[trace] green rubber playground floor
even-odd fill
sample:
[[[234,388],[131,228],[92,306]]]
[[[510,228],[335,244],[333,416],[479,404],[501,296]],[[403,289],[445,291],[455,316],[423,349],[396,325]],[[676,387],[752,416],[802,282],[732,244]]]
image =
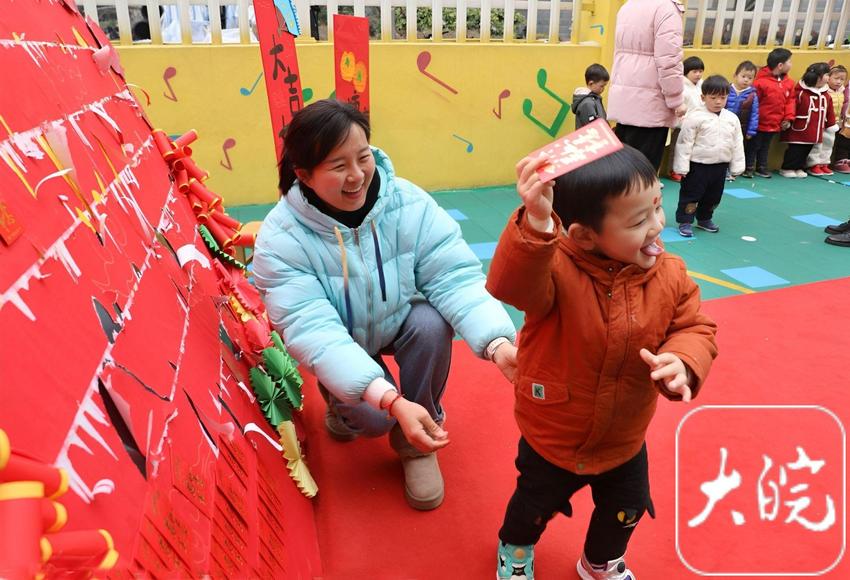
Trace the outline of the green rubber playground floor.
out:
[[[774,174],[773,179],[739,179],[727,183],[724,197],[713,218],[721,230],[714,234],[695,229],[695,238],[681,238],[675,228],[675,210],[678,194],[678,184],[666,180],[664,204],[668,226],[662,235],[667,250],[684,258],[692,275],[700,285],[703,298],[708,299],[761,291],[850,276],[850,249],[823,244],[825,224],[844,222],[850,215],[850,177],[837,174],[830,180],[810,176],[805,179],[786,179]],[[434,199],[460,224],[465,239],[482,262],[486,271],[500,234],[509,216],[520,203],[513,185],[507,186],[433,192]],[[241,222],[262,220],[272,205],[231,206],[227,212]],[[514,323],[521,326],[522,318],[518,312],[510,310]]]

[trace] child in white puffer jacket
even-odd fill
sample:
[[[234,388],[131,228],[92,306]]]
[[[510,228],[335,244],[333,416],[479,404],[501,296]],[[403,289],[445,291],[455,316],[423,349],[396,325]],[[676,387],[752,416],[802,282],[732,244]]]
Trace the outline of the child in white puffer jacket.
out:
[[[730,83],[721,75],[712,75],[702,82],[702,106],[687,113],[678,138],[672,170],[684,176],[681,183],[676,217],[681,237],[693,237],[692,224],[696,215],[696,227],[712,233],[718,232],[719,228],[712,220],[714,210],[719,204],[724,190],[727,168],[733,176],[741,174],[745,168],[745,161],[741,125],[736,115],[725,109]]]

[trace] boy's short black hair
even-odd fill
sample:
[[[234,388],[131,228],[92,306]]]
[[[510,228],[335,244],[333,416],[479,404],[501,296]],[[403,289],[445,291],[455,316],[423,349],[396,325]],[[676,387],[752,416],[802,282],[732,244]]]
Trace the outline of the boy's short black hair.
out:
[[[699,57],[693,56],[684,59],[683,64],[683,74],[686,75],[690,72],[694,70],[700,70],[704,71],[705,67],[704,62]]]
[[[735,77],[739,74],[744,71],[750,71],[757,72],[757,66],[753,62],[749,60],[745,60],[738,65],[735,71]]]
[[[710,95],[728,95],[730,91],[730,84],[728,80],[721,75],[712,75],[703,80],[702,85],[702,94],[707,96]]]
[[[814,88],[819,79],[830,72],[830,65],[825,62],[820,62],[809,65],[802,77],[801,81],[810,87]]]
[[[772,70],[776,68],[780,64],[787,62],[792,56],[792,52],[785,48],[775,48],[768,54],[767,61],[767,67]]]
[[[657,180],[656,170],[642,152],[624,144],[624,148],[572,171],[555,179],[553,209],[559,217],[564,227],[568,228],[571,223],[578,223],[589,227],[600,233],[603,220],[608,210],[608,200],[627,194],[638,188],[651,187]]]
[[[598,63],[594,63],[587,67],[585,74],[585,79],[586,83],[604,81],[609,81],[610,77],[609,73],[605,67]]]

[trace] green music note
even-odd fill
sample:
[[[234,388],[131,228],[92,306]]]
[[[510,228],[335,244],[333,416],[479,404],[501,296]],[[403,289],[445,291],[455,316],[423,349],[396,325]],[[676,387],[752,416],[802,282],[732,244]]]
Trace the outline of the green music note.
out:
[[[560,104],[560,109],[551,125],[547,126],[531,114],[533,104],[530,99],[524,99],[522,104],[523,114],[552,138],[556,136],[564,122],[570,109],[570,105],[555,93],[546,87],[547,77],[546,69],[540,68],[537,74],[537,84],[542,90]]]

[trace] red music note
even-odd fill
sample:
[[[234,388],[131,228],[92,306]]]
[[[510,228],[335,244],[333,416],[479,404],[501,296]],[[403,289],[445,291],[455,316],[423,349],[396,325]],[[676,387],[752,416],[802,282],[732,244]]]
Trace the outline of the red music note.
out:
[[[222,145],[222,149],[224,153],[227,164],[222,161],[219,162],[224,168],[228,170],[232,170],[232,165],[229,157],[228,150],[232,148],[236,145],[236,140],[232,138],[227,138]]]
[[[510,90],[505,89],[499,94],[498,107],[498,113],[495,108],[493,111],[494,114],[497,118],[501,119],[502,104],[502,100],[510,96]]]
[[[430,63],[431,59],[431,54],[427,51],[422,51],[417,58],[417,66],[420,72],[427,77],[433,80],[454,94],[458,94],[458,91],[447,84],[430,73],[426,71],[426,69]]]
[[[170,95],[163,92],[163,95],[167,98],[176,102],[177,98],[172,87],[170,86],[169,80],[177,75],[176,68],[170,66],[165,69],[163,75],[163,79],[170,92]]]

